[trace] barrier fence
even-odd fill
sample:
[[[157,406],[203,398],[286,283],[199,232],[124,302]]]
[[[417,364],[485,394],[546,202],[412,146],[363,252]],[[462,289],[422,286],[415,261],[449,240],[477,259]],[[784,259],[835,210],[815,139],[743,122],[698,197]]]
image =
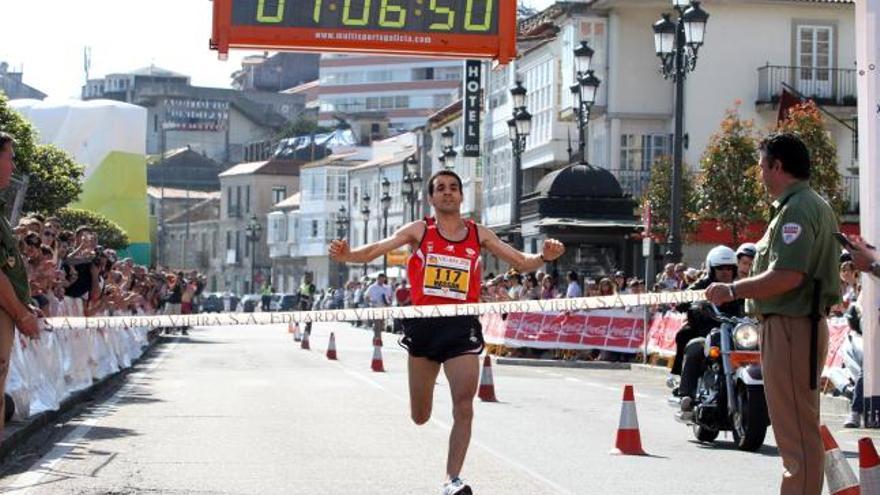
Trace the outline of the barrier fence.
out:
[[[669,356],[675,353],[675,334],[685,322],[686,315],[672,311],[647,314],[645,309],[703,300],[703,291],[678,292],[581,298],[451,305],[395,307],[270,313],[247,313],[113,317],[62,317],[41,320],[44,330],[40,340],[32,341],[17,334],[14,340],[6,389],[15,402],[15,418],[20,419],[45,411],[57,409],[62,401],[73,392],[87,388],[95,381],[129,367],[146,350],[148,331],[164,327],[254,325],[318,322],[345,322],[381,319],[426,318],[472,315],[481,317],[486,343],[505,346],[553,349],[595,349],[631,353],[644,351]],[[826,369],[840,366],[841,358],[839,351],[849,329],[845,318],[830,318],[829,322],[830,338]]]

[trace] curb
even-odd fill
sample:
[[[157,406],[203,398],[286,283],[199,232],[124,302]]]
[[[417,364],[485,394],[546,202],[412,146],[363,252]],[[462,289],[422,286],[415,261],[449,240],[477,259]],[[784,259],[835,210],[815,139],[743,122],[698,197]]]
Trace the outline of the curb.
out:
[[[0,445],[0,463],[4,462],[7,457],[45,427],[59,419],[79,405],[92,400],[101,393],[122,382],[127,375],[135,370],[135,365],[150,356],[160,339],[158,334],[148,337],[148,345],[140,357],[132,363],[131,367],[107,376],[95,382],[91,386],[71,394],[61,402],[57,410],[46,411],[30,417],[24,421],[7,424]]]
[[[495,359],[494,363],[500,365],[539,367],[570,368],[589,369],[598,369],[613,370],[630,369],[632,365],[628,363],[593,361],[550,360],[540,359],[514,358],[506,358],[503,357]]]

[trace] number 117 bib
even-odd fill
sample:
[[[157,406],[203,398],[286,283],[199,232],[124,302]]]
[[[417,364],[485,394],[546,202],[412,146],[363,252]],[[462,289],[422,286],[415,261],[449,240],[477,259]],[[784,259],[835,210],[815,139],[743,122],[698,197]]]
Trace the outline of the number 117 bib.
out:
[[[460,300],[466,300],[471,274],[471,263],[470,259],[431,253],[427,255],[423,288],[424,294]]]

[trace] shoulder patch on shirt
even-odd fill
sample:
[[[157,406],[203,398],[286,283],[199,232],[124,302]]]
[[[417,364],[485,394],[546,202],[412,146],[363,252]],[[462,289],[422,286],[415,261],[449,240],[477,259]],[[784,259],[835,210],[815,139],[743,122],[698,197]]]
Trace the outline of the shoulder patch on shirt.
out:
[[[791,244],[798,239],[801,234],[803,230],[800,224],[794,223],[788,223],[782,226],[782,236],[783,242],[787,245]]]

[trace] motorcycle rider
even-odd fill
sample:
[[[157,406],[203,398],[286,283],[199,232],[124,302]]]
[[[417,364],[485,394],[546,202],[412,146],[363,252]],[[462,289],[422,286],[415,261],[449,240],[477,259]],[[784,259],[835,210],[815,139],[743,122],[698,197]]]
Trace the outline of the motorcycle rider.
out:
[[[687,323],[676,336],[677,351],[676,362],[680,364],[678,370],[681,376],[681,382],[677,391],[683,415],[683,419],[687,419],[692,410],[698,379],[703,370],[705,337],[716,326],[716,322],[705,315],[701,304],[684,304],[679,306],[678,311],[687,311]],[[738,266],[736,254],[731,248],[720,244],[708,252],[706,262],[707,274],[688,288],[688,290],[703,290],[714,282],[731,283],[737,278]],[[738,300],[722,305],[719,309],[722,313],[733,316],[744,316],[744,301]],[[676,370],[674,361],[673,372]]]

